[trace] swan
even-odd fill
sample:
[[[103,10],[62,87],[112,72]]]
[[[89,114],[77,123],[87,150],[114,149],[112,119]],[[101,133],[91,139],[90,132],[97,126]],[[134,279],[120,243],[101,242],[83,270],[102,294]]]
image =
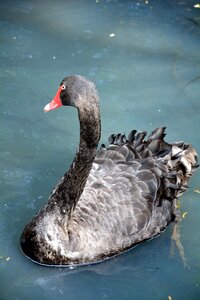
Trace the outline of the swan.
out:
[[[126,251],[141,242],[155,237],[161,233],[169,223],[175,220],[178,214],[176,205],[177,197],[187,189],[187,181],[197,167],[197,153],[191,145],[183,142],[178,142],[171,144],[164,141],[165,127],[157,128],[146,138],[147,133],[132,130],[127,138],[124,134],[111,134],[108,146],[102,145],[97,149],[100,138],[101,128],[98,93],[94,84],[83,76],[70,76],[63,79],[53,100],[45,106],[44,111],[47,112],[61,106],[72,106],[77,108],[80,124],[80,140],[78,149],[70,168],[58,182],[45,205],[24,229],[21,236],[20,245],[23,252],[29,259],[41,265],[66,266],[88,264],[99,262]]]

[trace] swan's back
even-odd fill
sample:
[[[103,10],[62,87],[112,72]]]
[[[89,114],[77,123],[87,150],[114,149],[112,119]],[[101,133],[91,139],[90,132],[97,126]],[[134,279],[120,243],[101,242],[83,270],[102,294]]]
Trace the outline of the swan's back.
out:
[[[164,132],[165,128],[158,128],[145,140],[146,132],[136,133],[136,131],[132,131],[127,138],[123,135],[111,135],[109,139],[109,146],[102,145],[94,162],[84,190],[68,225],[68,231],[71,235],[70,247],[68,247],[69,253],[73,253],[74,262],[80,259],[79,254],[82,253],[82,261],[93,261],[124,251],[124,249],[129,248],[143,240],[151,238],[159,234],[174,218],[176,214],[176,197],[180,195],[187,187],[187,182],[193,171],[197,166],[197,155],[195,150],[190,145],[183,143],[167,144],[164,140],[165,133]]]

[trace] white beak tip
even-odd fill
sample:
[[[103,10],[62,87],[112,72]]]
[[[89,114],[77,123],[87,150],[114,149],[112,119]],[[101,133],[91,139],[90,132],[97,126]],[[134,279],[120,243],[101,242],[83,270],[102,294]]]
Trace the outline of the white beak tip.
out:
[[[50,104],[48,103],[44,108],[44,112],[47,113],[50,109]]]

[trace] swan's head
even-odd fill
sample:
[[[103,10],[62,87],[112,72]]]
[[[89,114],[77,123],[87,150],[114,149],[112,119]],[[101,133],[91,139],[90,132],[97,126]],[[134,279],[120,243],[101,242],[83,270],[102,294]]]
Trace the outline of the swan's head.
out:
[[[63,79],[53,100],[44,107],[44,111],[47,112],[51,110],[55,109],[61,106],[73,106],[79,109],[80,110],[87,109],[85,110],[94,108],[98,106],[98,95],[94,84],[90,81],[84,77],[80,76],[71,76]]]

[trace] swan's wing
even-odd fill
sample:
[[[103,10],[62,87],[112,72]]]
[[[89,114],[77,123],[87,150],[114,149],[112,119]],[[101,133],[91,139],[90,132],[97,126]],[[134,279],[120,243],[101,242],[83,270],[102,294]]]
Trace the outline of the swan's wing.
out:
[[[72,253],[76,252],[77,246],[79,251],[85,255],[85,260],[98,260],[123,250],[134,245],[143,240],[148,239],[160,233],[167,225],[173,217],[174,207],[174,198],[186,188],[185,185],[194,168],[197,166],[197,160],[196,151],[189,145],[182,143],[178,143],[171,145],[164,142],[164,128],[159,128],[152,133],[146,141],[144,140],[146,133],[142,133],[136,134],[136,131],[132,131],[129,135],[128,140],[123,134],[113,135],[109,138],[110,145],[106,147],[103,145],[99,151],[94,162],[85,187],[68,225],[68,232],[78,233],[74,235],[74,241],[71,237],[70,247]]]
[[[150,222],[152,227],[159,226],[159,230],[163,229],[171,219],[173,207],[172,202],[176,196],[186,189],[185,184],[192,171],[197,164],[196,153],[192,147],[186,144],[182,143],[170,145],[164,141],[165,132],[165,128],[158,128],[152,132],[145,142],[146,132],[137,133],[134,129],[127,138],[120,134],[109,136],[110,145],[106,148],[103,144],[99,151],[95,160],[84,191],[80,201],[82,207],[85,205],[86,212],[91,209],[89,214],[95,214],[101,224],[109,225],[110,230],[128,235],[135,235],[143,230],[145,235],[145,229],[149,228]],[[98,223],[97,221],[93,226]]]
[[[159,187],[164,190],[168,198],[171,193],[173,199],[175,194],[167,188],[171,188],[177,190],[179,194],[185,190],[189,177],[191,176],[198,166],[197,152],[191,145],[183,142],[178,142],[171,144],[164,141],[165,133],[165,127],[158,128],[153,131],[145,141],[146,132],[141,132],[137,133],[137,130],[132,130],[129,134],[127,139],[125,135],[119,134],[116,135],[112,134],[109,138],[110,145],[106,148],[103,144],[98,153],[96,161],[98,162],[98,159],[104,159],[111,158],[117,165],[123,159],[127,165],[138,162],[140,165],[140,170],[151,170],[154,174],[158,174],[157,179],[163,179]],[[143,181],[146,181],[145,177]]]
[[[116,154],[113,149],[106,154],[107,158],[101,164],[98,160],[96,172],[93,168],[93,182],[91,181],[90,187],[95,189],[97,193],[97,197],[100,201],[100,196],[102,193],[102,187],[104,192],[103,195],[107,195],[105,205],[111,211],[115,213],[115,215],[111,217],[116,219],[112,230],[121,232],[125,235],[132,235],[142,231],[148,224],[152,214],[153,203],[156,201],[157,193],[160,183],[159,177],[152,170],[153,161],[151,158],[145,159],[142,164],[139,161],[129,162],[129,164],[121,159],[116,161]],[[112,224],[111,219],[109,224]],[[110,216],[108,212],[107,217]]]

